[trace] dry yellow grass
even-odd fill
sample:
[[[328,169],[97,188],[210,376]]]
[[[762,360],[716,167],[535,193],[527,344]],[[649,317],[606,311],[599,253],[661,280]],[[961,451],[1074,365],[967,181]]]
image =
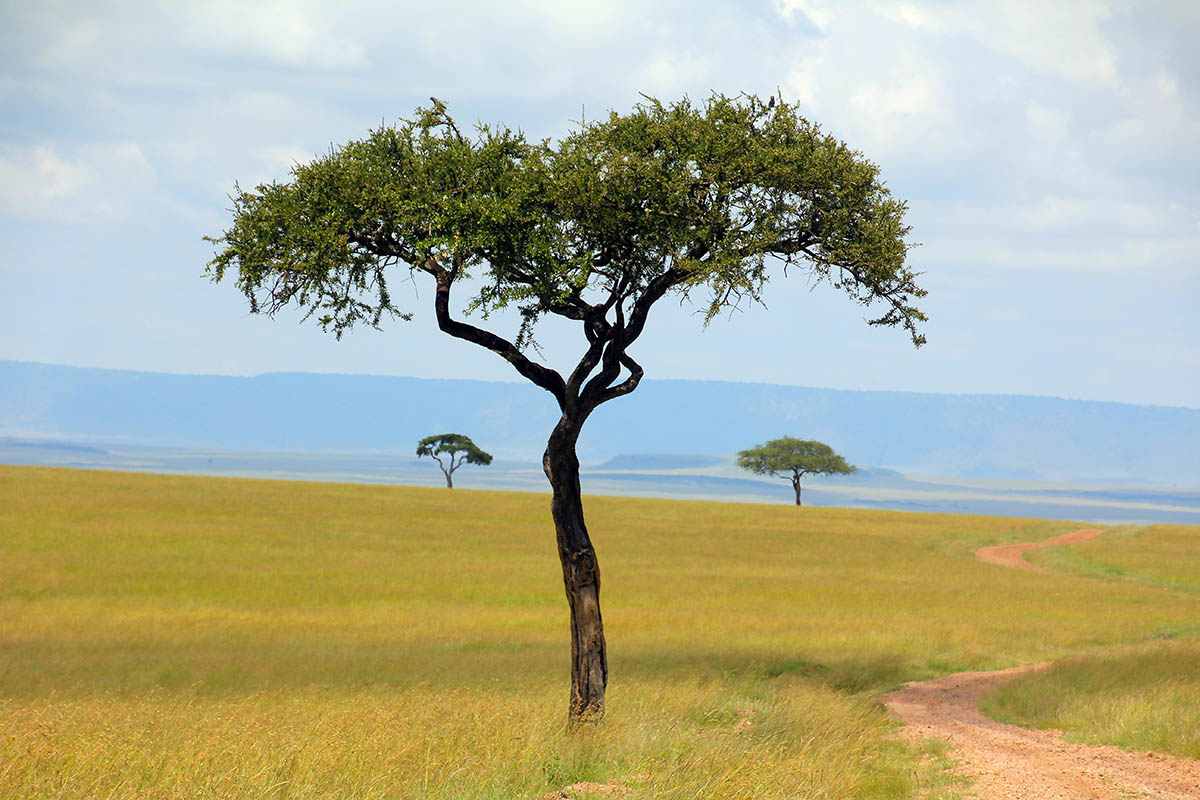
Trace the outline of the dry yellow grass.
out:
[[[1092,541],[1050,551],[1039,555],[1043,562],[1058,569],[1075,571],[1082,574],[1116,580],[1128,580],[1152,584],[1179,591],[1200,592],[1200,526],[1166,525],[1128,526],[1115,529],[1105,536]]]
[[[1001,687],[984,698],[980,708],[992,717],[1010,723],[1065,731],[1070,739],[1091,744],[1114,744],[1130,750],[1170,753],[1187,758],[1200,759],[1200,642],[1193,640],[1178,641],[1166,640],[1070,659]]]
[[[634,797],[951,797],[957,787],[930,761],[892,741],[874,696],[904,681],[961,669],[997,667],[1143,642],[1161,633],[1190,635],[1200,626],[1200,596],[1074,575],[1055,580],[976,563],[969,554],[975,544],[1045,538],[1072,529],[1067,522],[589,497],[587,508],[603,571],[612,678],[607,720],[583,736],[564,733],[568,665],[566,615],[545,495],[219,479],[0,467],[0,797],[180,797],[529,798],[581,780],[620,781]]]
[[[1193,639],[1176,640],[1173,631],[1162,631],[1160,640],[1074,658],[1005,686],[986,698],[982,708],[997,719],[1023,725],[1064,730],[1071,739],[1096,744],[1113,744],[1133,750],[1150,750],[1200,759],[1200,641]],[[1200,595],[1200,526],[1156,526],[1119,528],[1100,538],[1038,554],[1037,561],[1059,571],[1071,571],[1103,581],[1143,584],[1171,594]]]

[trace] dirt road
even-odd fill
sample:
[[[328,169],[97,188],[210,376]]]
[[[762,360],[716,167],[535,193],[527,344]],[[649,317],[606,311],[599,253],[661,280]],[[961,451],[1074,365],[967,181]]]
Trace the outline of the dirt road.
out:
[[[993,546],[981,548],[975,552],[976,559],[984,562],[1046,574],[1046,569],[1024,560],[1023,554],[1027,551],[1055,545],[1070,544],[1089,540],[1101,535],[1102,531],[1095,529],[1081,529],[1043,542]]]
[[[986,691],[1025,672],[1047,666],[1038,664],[991,672],[959,673],[931,681],[914,683],[880,698],[890,712],[906,724],[901,734],[913,743],[931,737],[951,740],[963,762],[958,771],[975,779],[974,788],[981,800],[1093,800],[1140,797],[1169,799],[1200,798],[1200,762],[1155,754],[1134,754],[1110,746],[1090,746],[1066,742],[1054,732],[1028,729],[991,720],[977,710],[978,700]]]
[[[914,743],[930,737],[949,740],[955,746],[961,773],[972,777],[979,800],[1102,800],[1134,798],[1200,798],[1200,762],[1151,753],[1133,754],[1114,747],[1075,744],[1064,741],[1056,732],[1029,729],[997,722],[978,712],[977,703],[985,692],[1023,673],[1048,666],[1037,664],[997,671],[960,673],[930,681],[913,683],[880,698],[889,711],[905,725],[900,734]],[[1046,571],[1024,560],[1022,554],[1028,549],[1087,540],[1100,534],[1099,530],[1085,529],[1044,542],[982,548],[975,555],[982,561],[1039,572]]]

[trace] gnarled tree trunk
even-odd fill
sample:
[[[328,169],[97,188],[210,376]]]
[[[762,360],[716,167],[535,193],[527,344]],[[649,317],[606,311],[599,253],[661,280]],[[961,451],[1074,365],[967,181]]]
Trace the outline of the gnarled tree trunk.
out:
[[[571,643],[571,689],[569,707],[569,724],[598,720],[604,714],[604,699],[608,669],[603,625],[599,602],[600,578],[598,563],[584,522],[576,443],[583,419],[574,419],[565,413],[550,436],[543,460],[544,469],[552,487],[552,510],[565,589],[570,611]]]

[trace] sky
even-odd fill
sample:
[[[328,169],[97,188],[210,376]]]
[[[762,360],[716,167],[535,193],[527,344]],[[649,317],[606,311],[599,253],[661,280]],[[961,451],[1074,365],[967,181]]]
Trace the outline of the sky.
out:
[[[665,100],[721,93],[776,94],[878,165],[890,190],[909,204],[911,264],[922,276],[928,345],[916,350],[902,330],[866,326],[867,311],[795,272],[775,272],[761,307],[746,307],[704,326],[694,307],[663,301],[633,351],[650,378],[692,378],[867,390],[1037,395],[1200,408],[1200,50],[1200,2],[825,2],[821,0],[742,2],[310,2],[305,0],[137,2],[0,0],[0,359],[120,369],[246,375],[283,371],[521,380],[492,353],[436,332],[432,287],[418,280],[392,287],[396,301],[415,318],[352,331],[339,341],[294,314],[254,316],[232,283],[213,284],[203,276],[214,248],[202,238],[227,228],[232,187],[288,178],[289,169],[441,97],[461,124],[502,121],[534,138],[562,136],[580,119],[630,110],[643,93]],[[549,365],[568,370],[584,346],[575,328],[552,327],[540,335]],[[515,334],[515,320],[489,319],[503,335]]]

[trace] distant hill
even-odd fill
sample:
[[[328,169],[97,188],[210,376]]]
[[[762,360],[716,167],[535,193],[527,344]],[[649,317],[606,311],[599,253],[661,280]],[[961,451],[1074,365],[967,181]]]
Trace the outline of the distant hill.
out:
[[[656,471],[667,471],[690,470],[715,467],[723,464],[731,460],[720,456],[672,454],[620,454],[596,466],[599,470],[651,472]]]
[[[805,505],[1073,520],[1085,524],[1200,524],[1200,489],[1115,486],[1083,484],[950,478],[913,479],[887,469],[861,469],[852,476],[816,476],[804,484]],[[0,485],[6,476],[5,465],[14,465],[233,477],[443,487],[443,475],[431,461],[406,454],[329,453],[202,449],[108,443],[104,449],[71,445],[55,440],[23,440],[0,436]],[[750,475],[737,468],[732,456],[679,456],[627,454],[582,470],[582,488],[586,495],[610,495],[733,502],[793,504],[794,496],[787,481]],[[548,493],[549,487],[539,461],[496,461],[485,468],[473,468],[456,476],[457,491],[477,489]]]
[[[726,382],[646,379],[636,393],[599,408],[586,427],[578,449],[584,462],[597,463],[628,453],[676,453],[657,467],[641,462],[639,469],[679,469],[679,457],[725,455],[784,434],[826,441],[851,462],[916,475],[986,478],[1100,481],[1200,487],[1200,410],[1021,396],[868,392]],[[463,431],[500,459],[537,460],[558,414],[550,395],[528,384],[374,376],[279,373],[250,377],[183,375],[92,369],[0,361],[0,436],[62,440],[101,447],[106,442],[165,446],[306,452],[410,454],[421,436],[447,431]],[[618,461],[607,469],[630,469]]]

